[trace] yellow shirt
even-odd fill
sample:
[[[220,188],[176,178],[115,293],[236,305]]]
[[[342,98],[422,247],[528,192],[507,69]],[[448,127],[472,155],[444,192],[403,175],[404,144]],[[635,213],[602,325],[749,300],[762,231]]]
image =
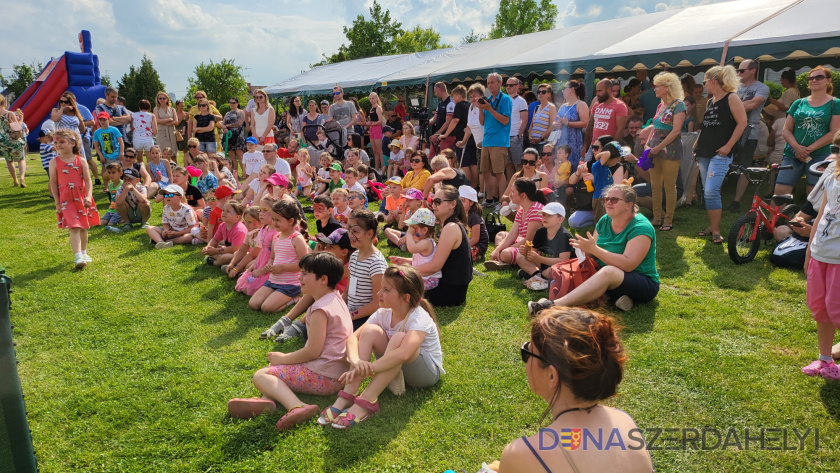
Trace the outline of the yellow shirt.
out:
[[[430,171],[424,169],[417,175],[414,170],[410,171],[406,174],[402,180],[402,185],[403,189],[414,188],[422,191],[424,187],[426,181],[431,175]]]
[[[571,164],[568,160],[556,166],[556,170],[554,182],[566,181],[569,179],[571,172]]]

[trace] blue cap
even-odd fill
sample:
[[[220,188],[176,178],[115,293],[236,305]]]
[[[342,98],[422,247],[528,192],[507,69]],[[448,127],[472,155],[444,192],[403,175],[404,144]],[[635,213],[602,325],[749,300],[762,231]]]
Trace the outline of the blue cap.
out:
[[[253,145],[258,145],[258,141],[255,137],[251,136],[246,139],[246,143],[255,144]]]

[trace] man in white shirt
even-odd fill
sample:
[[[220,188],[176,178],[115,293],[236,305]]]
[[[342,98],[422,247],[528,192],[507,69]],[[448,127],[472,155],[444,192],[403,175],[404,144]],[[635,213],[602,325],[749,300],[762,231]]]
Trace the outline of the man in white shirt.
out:
[[[510,143],[508,158],[506,165],[506,174],[508,181],[514,173],[522,169],[521,161],[523,154],[523,137],[527,126],[528,114],[528,103],[518,94],[522,83],[518,78],[511,77],[506,80],[506,90],[513,102],[511,114]]]

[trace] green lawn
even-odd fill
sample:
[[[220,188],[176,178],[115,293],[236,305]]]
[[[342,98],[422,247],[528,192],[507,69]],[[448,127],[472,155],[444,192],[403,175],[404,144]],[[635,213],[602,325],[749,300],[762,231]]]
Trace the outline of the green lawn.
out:
[[[281,412],[248,421],[231,420],[225,406],[229,398],[256,394],[249,377],[265,363],[265,351],[298,349],[300,341],[279,346],[257,338],[278,316],[253,312],[218,270],[203,265],[196,246],[154,251],[142,229],[119,235],[93,228],[88,251],[95,261],[82,271],[74,271],[66,231],[58,230],[43,171],[31,157],[27,189],[13,188],[7,172],[0,174],[0,226],[4,237],[0,260],[13,280],[12,315],[20,372],[41,471],[132,472],[165,471],[204,472],[288,471],[408,472],[477,471],[482,461],[497,460],[505,444],[520,435],[535,433],[545,403],[529,391],[517,348],[526,337],[527,301],[543,296],[525,290],[511,271],[473,280],[465,307],[438,311],[447,373],[437,386],[396,397],[387,392],[381,398],[382,412],[348,433],[319,427],[313,423],[279,434],[272,429]],[[837,471],[839,460],[837,433],[840,413],[840,384],[803,376],[798,369],[816,356],[815,326],[805,305],[805,281],[802,274],[770,266],[765,247],[751,264],[734,266],[722,248],[693,235],[705,225],[703,210],[678,209],[674,232],[657,234],[662,288],[658,299],[619,316],[626,327],[623,337],[630,358],[618,395],[608,403],[626,410],[651,437],[654,429],[737,429],[742,446],[744,428],[788,428],[788,446],[797,445],[792,430],[819,429],[819,451],[814,451],[814,433],[807,438],[805,451],[758,450],[753,440],[749,450],[656,450],[651,453],[658,471]],[[653,447],[679,447],[679,441],[661,439],[681,434],[662,434]],[[303,400],[324,406],[334,399],[305,396]],[[153,210],[152,224],[160,221],[160,206]],[[724,229],[735,217],[725,214]],[[106,200],[97,192],[100,210]]]

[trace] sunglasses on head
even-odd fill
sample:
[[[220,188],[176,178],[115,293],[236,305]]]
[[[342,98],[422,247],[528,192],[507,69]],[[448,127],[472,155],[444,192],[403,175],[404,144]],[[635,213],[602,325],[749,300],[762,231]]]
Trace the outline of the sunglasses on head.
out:
[[[621,201],[624,202],[625,200],[619,197],[604,197],[603,199],[605,203],[614,204],[615,204]]]
[[[521,162],[524,165],[534,166],[537,164],[537,160],[528,160],[522,159]]]
[[[542,356],[537,355],[530,351],[530,341],[526,341],[520,348],[520,353],[523,363],[527,363],[530,357],[533,357],[542,361],[548,363]]]
[[[840,146],[835,145],[831,145],[830,148],[830,152],[833,154],[840,154]]]
[[[441,205],[444,202],[451,202],[454,200],[449,200],[437,198],[436,198],[432,200],[432,205],[437,206]]]
[[[171,198],[179,194],[169,193],[164,193],[166,194],[162,194],[163,198]]]
[[[411,159],[410,162],[413,163],[421,163],[423,162],[422,159]]]

